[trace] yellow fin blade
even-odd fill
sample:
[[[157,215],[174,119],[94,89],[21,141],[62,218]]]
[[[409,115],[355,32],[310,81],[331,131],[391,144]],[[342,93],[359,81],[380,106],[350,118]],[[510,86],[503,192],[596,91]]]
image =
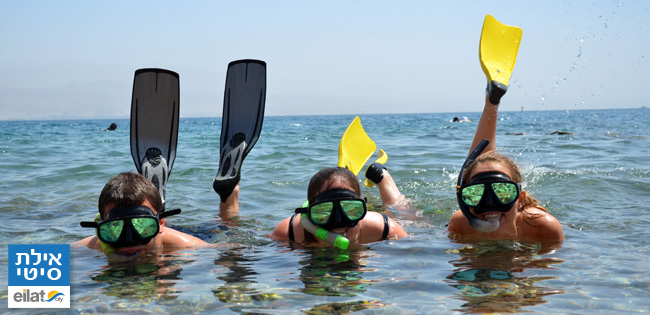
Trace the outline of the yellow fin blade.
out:
[[[371,140],[362,127],[359,116],[357,116],[348,127],[341,139],[339,146],[339,156],[338,167],[346,167],[356,175],[357,175],[374,152],[376,150],[376,146],[375,142]]]
[[[482,68],[489,82],[496,81],[507,86],[515,64],[522,35],[522,29],[518,27],[506,25],[500,22],[490,15],[486,15],[484,22],[480,42],[479,55]]]

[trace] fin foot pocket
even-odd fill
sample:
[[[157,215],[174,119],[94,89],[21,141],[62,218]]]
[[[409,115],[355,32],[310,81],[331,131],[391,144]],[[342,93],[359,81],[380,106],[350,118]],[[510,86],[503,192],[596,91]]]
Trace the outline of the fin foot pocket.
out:
[[[375,162],[370,165],[366,171],[365,176],[365,177],[375,184],[376,184],[380,183],[383,179],[383,170],[386,169],[382,164]]]
[[[229,142],[230,146],[222,154],[222,159],[220,163],[218,173],[213,183],[213,188],[220,197],[222,202],[225,202],[232,192],[240,180],[240,173],[243,160],[243,155],[247,146],[245,140],[245,135],[242,133],[238,133],[233,136]]]
[[[493,81],[489,82],[487,88],[490,103],[494,105],[499,105],[500,101],[501,98],[506,94],[508,86],[499,82],[493,80]]]
[[[228,179],[220,179],[216,178],[213,182],[213,188],[215,192],[219,195],[222,203],[225,203],[227,199],[232,193],[240,180],[240,174],[237,174],[236,177]]]
[[[156,186],[162,199],[163,205],[165,202],[166,186],[168,178],[169,170],[166,162],[162,155],[162,153],[160,149],[154,147],[147,149],[145,157],[142,162],[142,174]]]

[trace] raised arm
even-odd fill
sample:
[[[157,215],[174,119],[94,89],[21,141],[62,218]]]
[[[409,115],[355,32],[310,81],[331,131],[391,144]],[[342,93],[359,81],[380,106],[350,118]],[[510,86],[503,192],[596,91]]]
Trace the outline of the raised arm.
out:
[[[496,149],[495,142],[498,106],[501,98],[507,91],[510,78],[516,62],[516,59],[522,35],[522,30],[518,27],[506,25],[496,20],[493,16],[487,15],[484,20],[479,47],[479,57],[482,67],[487,79],[487,92],[484,109],[480,119],[472,145],[469,152],[483,139],[487,139],[490,143],[483,152],[487,152]]]
[[[389,206],[393,206],[398,204],[406,198],[400,191],[389,172],[385,168],[382,173],[383,177],[383,180],[377,184],[379,189],[383,204]]]
[[[487,139],[489,142],[489,144],[483,152],[487,152],[495,149],[496,132],[498,117],[498,105],[494,105],[490,103],[488,95],[486,93],[484,108],[480,119],[478,123],[474,138],[469,152],[471,152],[479,142],[483,139]]]
[[[386,206],[397,206],[401,204],[405,197],[400,191],[387,169],[381,163],[373,163],[368,168],[365,174],[366,178],[376,184],[379,189],[383,204]]]

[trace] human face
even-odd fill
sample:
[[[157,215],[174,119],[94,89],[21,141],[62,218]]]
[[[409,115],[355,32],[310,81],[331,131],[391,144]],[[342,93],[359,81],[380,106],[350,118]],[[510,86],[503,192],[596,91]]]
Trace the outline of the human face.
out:
[[[517,212],[511,210],[518,208],[520,197],[517,193],[517,199],[511,204],[509,204],[509,208],[503,208],[503,203],[495,203],[502,205],[499,207],[495,207],[489,208],[485,211],[476,211],[476,209],[470,207],[473,214],[483,221],[499,221],[500,227],[505,221],[514,220]],[[512,178],[511,170],[501,163],[493,161],[486,161],[488,162],[483,162],[477,165],[472,171],[469,182],[471,183],[473,179],[477,179],[482,176],[488,179],[491,178],[501,180],[508,180]],[[488,191],[487,191],[484,193],[493,193]]]
[[[119,260],[131,260],[149,253],[153,253],[162,246],[162,238],[159,236],[164,227],[164,219],[160,219],[159,224],[159,229],[158,234],[153,237],[150,241],[145,244],[121,247],[111,247],[111,251],[110,256]],[[106,218],[110,210],[115,208],[117,204],[110,203],[103,212],[103,217]],[[153,207],[149,201],[145,200],[141,205],[153,210]]]
[[[326,181],[318,191],[318,195],[326,191],[337,189],[346,189],[354,192],[354,187],[349,183],[343,180],[336,178]],[[356,235],[356,232],[358,232],[358,224],[353,227],[343,227],[329,230],[331,232],[342,235],[349,238],[351,234],[352,235]]]
[[[355,192],[347,189],[335,188],[336,189],[327,190],[317,195],[314,201],[309,206],[306,212],[312,223],[325,229],[330,230],[341,227],[351,227],[356,226],[359,221],[364,218],[367,211],[365,200],[358,197]]]

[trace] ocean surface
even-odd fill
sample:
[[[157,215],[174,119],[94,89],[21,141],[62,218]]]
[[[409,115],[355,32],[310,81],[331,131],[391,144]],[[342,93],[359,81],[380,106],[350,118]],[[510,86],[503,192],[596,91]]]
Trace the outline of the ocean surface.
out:
[[[358,251],[345,252],[333,249],[305,249],[269,240],[267,234],[305,200],[308,180],[319,169],[337,164],[338,142],[354,115],[266,117],[261,137],[243,164],[240,197],[240,217],[227,223],[219,219],[219,199],[211,187],[218,168],[221,118],[181,118],[177,154],[167,189],[167,208],[181,208],[184,212],[167,220],[174,228],[224,246],[167,253],[155,260],[136,264],[108,262],[102,252],[73,246],[71,253],[71,310],[39,310],[43,313],[222,313],[329,314],[356,312],[372,314],[437,314],[491,312],[529,312],[547,314],[633,313],[650,312],[650,109],[645,109],[501,112],[497,136],[497,150],[513,158],[522,168],[526,187],[563,225],[566,241],[552,250],[542,244],[507,241],[458,242],[448,237],[445,226],[457,207],[454,188],[458,172],[467,154],[480,113],[373,115],[360,116],[366,133],[389,155],[386,165],[403,193],[410,199],[411,212],[391,211],[410,236],[404,240],[373,243]],[[97,211],[97,198],[106,180],[120,172],[136,170],[130,154],[129,120],[74,120],[70,121],[0,121],[0,308],[1,313],[33,314],[34,310],[7,309],[7,244],[67,244],[91,235],[93,230],[81,228],[78,222],[93,219]],[[373,210],[383,211],[377,188],[361,187]],[[452,117],[465,115],[473,122],[452,123]],[[104,131],[114,121],[118,126],[117,131]]]

